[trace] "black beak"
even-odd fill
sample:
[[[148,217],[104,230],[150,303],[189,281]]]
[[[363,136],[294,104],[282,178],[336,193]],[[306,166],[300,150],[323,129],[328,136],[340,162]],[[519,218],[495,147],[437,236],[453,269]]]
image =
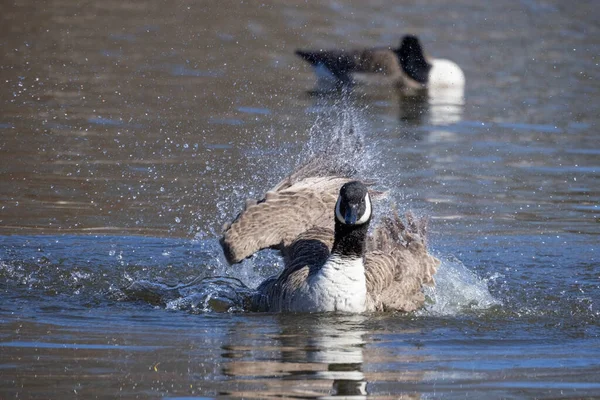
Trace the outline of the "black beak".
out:
[[[349,225],[354,225],[358,219],[358,205],[350,205],[347,209],[345,215],[344,214],[345,223]]]

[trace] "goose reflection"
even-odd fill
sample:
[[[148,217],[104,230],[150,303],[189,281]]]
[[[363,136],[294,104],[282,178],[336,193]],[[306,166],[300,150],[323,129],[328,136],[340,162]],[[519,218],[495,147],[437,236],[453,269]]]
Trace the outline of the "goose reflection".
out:
[[[320,91],[316,90],[308,91],[307,95],[313,99],[311,111],[321,111],[349,104],[356,109],[365,109],[372,105],[393,104],[398,103],[398,118],[400,123],[411,127],[424,125],[443,126],[457,123],[462,120],[465,103],[464,90],[463,86],[421,88],[417,89],[411,88],[397,88],[392,90],[385,86],[379,85],[362,86],[358,85],[352,88],[344,88],[334,91]]]
[[[412,90],[399,89],[399,117],[400,121],[412,125],[420,125],[427,124],[436,126],[453,124],[461,121],[465,102],[464,99],[464,87],[434,87],[426,89]]]
[[[223,347],[224,352],[222,356],[229,361],[223,367],[224,374],[231,377],[248,379],[253,383],[243,388],[233,388],[223,395],[247,395],[252,392],[251,398],[276,393],[280,396],[298,396],[312,398],[365,398],[367,394],[367,384],[363,370],[363,348],[365,344],[363,337],[366,331],[364,327],[365,317],[360,315],[297,314],[287,315],[273,315],[278,321],[281,331],[258,335],[252,341],[252,357],[248,357],[248,336],[235,338],[244,330],[240,329],[232,330],[231,344]]]
[[[326,371],[315,371],[315,378],[332,380],[332,395],[318,397],[323,399],[340,397],[349,398],[366,398],[367,392],[367,383],[362,369],[363,363],[363,348],[365,343],[363,337],[367,332],[361,328],[365,320],[359,316],[348,316],[346,317],[338,317],[326,323],[316,325],[308,338],[308,342],[313,346],[315,350],[307,353],[307,360],[328,366]]]

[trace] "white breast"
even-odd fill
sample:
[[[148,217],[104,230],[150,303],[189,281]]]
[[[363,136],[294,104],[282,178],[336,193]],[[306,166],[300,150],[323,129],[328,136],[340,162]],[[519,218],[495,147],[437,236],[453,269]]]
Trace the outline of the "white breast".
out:
[[[434,59],[432,62],[432,67],[429,73],[428,87],[463,87],[465,83],[465,79],[464,74],[460,67],[452,61],[444,59]]]
[[[297,312],[322,312],[334,311],[358,313],[366,311],[366,280],[363,262],[362,258],[342,258],[336,255],[332,255],[318,273],[309,277],[305,285],[295,293],[292,300],[289,304],[290,311]]]

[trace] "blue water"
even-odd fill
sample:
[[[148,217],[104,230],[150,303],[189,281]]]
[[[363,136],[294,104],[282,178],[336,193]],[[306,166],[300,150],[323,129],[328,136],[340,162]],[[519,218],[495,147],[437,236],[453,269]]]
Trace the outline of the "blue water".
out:
[[[335,390],[338,381],[347,379],[354,384],[366,383],[366,393],[420,393],[424,396],[461,397],[465,394],[525,397],[596,395],[600,389],[596,381],[599,368],[598,279],[593,263],[598,255],[580,235],[567,233],[560,237],[517,235],[510,238],[494,236],[452,240],[435,240],[433,250],[442,260],[435,291],[429,291],[430,301],[425,310],[411,316],[378,314],[362,316],[249,314],[232,309],[224,314],[214,310],[207,299],[224,288],[202,286],[203,277],[230,276],[252,286],[257,278],[273,272],[253,261],[230,268],[223,263],[216,241],[141,237],[87,236],[2,236],[0,271],[4,283],[1,307],[3,368],[10,384],[3,389],[6,395],[19,393],[15,385],[29,381],[29,371],[36,371],[38,383],[53,380],[50,360],[78,371],[66,376],[65,384],[75,378],[89,396],[95,388],[94,375],[124,383],[119,372],[139,364],[143,371],[130,373],[130,379],[136,381],[134,393],[141,389],[152,395],[191,394],[240,396],[248,390],[257,396],[277,381],[283,386],[272,391],[288,390],[310,396],[313,390]],[[127,290],[135,283],[166,289],[191,283],[193,290],[165,300],[141,297]],[[506,240],[519,242],[519,252],[499,251],[510,248]],[[337,378],[324,374],[322,368],[344,371]],[[563,255],[560,247],[567,244],[573,251]],[[59,386],[57,393],[67,393],[67,387]],[[144,378],[153,371],[155,379]],[[81,357],[91,351],[94,357]],[[340,394],[349,388],[341,385]]]

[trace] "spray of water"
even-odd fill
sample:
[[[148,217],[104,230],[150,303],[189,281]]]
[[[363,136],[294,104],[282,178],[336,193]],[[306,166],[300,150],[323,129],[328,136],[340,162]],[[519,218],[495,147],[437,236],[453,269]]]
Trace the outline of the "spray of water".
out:
[[[429,287],[425,287],[425,293],[428,300],[426,307],[423,310],[419,311],[419,315],[428,316],[442,316],[455,315],[470,311],[486,310],[494,306],[501,305],[501,302],[494,298],[489,291],[487,281],[479,277],[472,271],[467,268],[460,260],[453,256],[445,256],[437,254],[441,262],[435,277],[435,286]]]
[[[382,212],[394,208],[401,212],[411,208],[402,194],[401,187],[397,184],[402,178],[396,173],[385,170],[377,146],[377,139],[368,135],[366,110],[358,108],[346,97],[319,108],[313,125],[308,129],[308,138],[299,152],[294,153],[290,147],[276,148],[266,143],[255,143],[248,146],[244,153],[250,166],[266,166],[244,184],[236,183],[228,186],[226,181],[221,191],[226,196],[218,201],[218,219],[221,224],[232,220],[241,209],[247,198],[259,198],[270,188],[312,157],[325,153],[332,162],[343,162],[354,166],[359,177],[376,181],[378,187],[387,190],[388,195],[379,201],[377,208]],[[195,311],[200,310],[238,310],[243,308],[243,297],[235,293],[246,293],[248,287],[253,288],[266,278],[278,272],[282,265],[280,259],[272,252],[264,252],[251,258],[236,266],[228,267],[219,249],[215,249],[214,276],[228,277],[224,280],[194,282],[184,291],[170,288],[166,296],[164,288],[154,288],[150,285],[142,285],[146,289],[162,292],[162,301],[169,308]],[[480,279],[456,258],[440,256],[442,263],[436,276],[436,287],[424,289],[430,302],[421,315],[454,315],[468,310],[489,308],[499,303],[490,293],[484,280]],[[195,240],[217,242],[214,238],[220,236],[220,231],[212,228],[209,233],[199,232]],[[425,214],[424,210],[413,210],[417,216]],[[175,292],[178,296],[172,297]]]

